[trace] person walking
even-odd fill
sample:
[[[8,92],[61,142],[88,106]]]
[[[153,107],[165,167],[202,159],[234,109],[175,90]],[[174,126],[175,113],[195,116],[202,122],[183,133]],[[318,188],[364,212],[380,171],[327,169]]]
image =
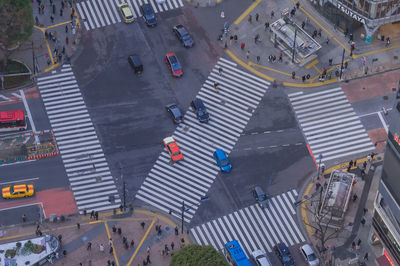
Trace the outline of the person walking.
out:
[[[222,67],[219,67],[218,70],[220,76],[222,76],[223,71]]]
[[[175,235],[178,235],[179,233],[177,225],[175,228]]]
[[[274,11],[273,12],[272,10],[270,15],[272,19],[274,16]]]
[[[114,247],[110,246],[109,253],[112,254],[113,252],[113,248]]]
[[[97,210],[95,213],[95,220],[98,220],[99,216],[99,214]],[[66,43],[68,46],[68,36],[66,39]]]
[[[150,264],[149,263],[151,264],[150,257],[149,253],[146,258],[146,263]]]
[[[120,236],[122,233],[122,231],[120,227],[119,227],[117,231]]]
[[[92,243],[90,242],[88,242],[87,246],[87,250],[90,251],[92,246]]]
[[[80,227],[80,223],[75,224],[77,225],[77,228],[79,231]],[[62,52],[64,55],[65,51],[65,47],[64,46]]]
[[[22,216],[22,221],[25,222],[26,222],[27,217],[24,213]]]
[[[50,19],[52,24],[54,24],[54,18],[52,14],[50,17]]]
[[[218,82],[214,82],[214,87],[217,93],[218,91],[219,93],[219,86]]]
[[[367,251],[364,256],[364,260],[365,260],[369,261],[368,260],[369,255]]]
[[[360,222],[361,222],[362,226],[365,226],[366,221],[365,218],[362,218]]]
[[[235,43],[237,43],[238,39],[238,37],[239,36],[235,35],[233,37]]]
[[[99,248],[100,252],[104,252],[105,249],[103,244],[100,244]]]
[[[113,242],[112,243],[112,238],[110,238],[108,243],[109,243],[110,246],[112,246]]]
[[[174,242],[171,242],[171,249],[174,250]]]
[[[60,15],[62,18],[63,14],[63,9],[60,9]]]
[[[69,43],[69,40],[68,35],[65,40],[66,45],[70,44]],[[96,215],[95,218],[97,217],[98,218]],[[96,220],[97,220],[97,219],[96,218]]]
[[[52,6],[53,13],[55,16],[56,11],[56,7],[54,3]]]
[[[257,13],[256,12],[255,19],[257,23],[259,19],[259,14]]]
[[[252,15],[249,15],[248,20],[248,21],[251,25],[252,21]]]
[[[389,47],[390,43],[390,39],[388,36],[386,39],[386,47]]]
[[[278,61],[281,62],[283,61],[282,55],[283,56],[282,52],[280,52]]]
[[[246,53],[246,58],[249,59],[250,53],[249,49]]]
[[[265,31],[269,28],[270,24],[268,21],[264,24],[265,28]]]
[[[90,214],[90,219],[94,218],[95,211],[93,209]]]
[[[245,43],[241,43],[241,50],[244,50],[245,48]]]
[[[140,224],[142,228],[143,230],[145,226],[145,222],[141,222],[141,224]]]
[[[259,63],[261,58],[259,57],[261,56],[257,56],[256,58],[258,64]]]
[[[132,240],[130,244],[131,248],[135,247],[134,246],[134,240]]]
[[[301,27],[304,31],[305,24],[304,20],[301,25]]]

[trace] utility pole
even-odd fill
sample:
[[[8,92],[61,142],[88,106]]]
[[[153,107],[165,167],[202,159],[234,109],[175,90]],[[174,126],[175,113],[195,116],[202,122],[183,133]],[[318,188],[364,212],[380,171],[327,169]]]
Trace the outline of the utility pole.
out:
[[[321,154],[319,154],[318,159],[319,159],[318,170],[317,180],[321,179],[320,178],[320,169],[321,161],[323,157],[323,155]]]
[[[123,175],[123,166],[121,162],[119,162],[120,171],[122,184],[123,186],[123,208],[125,212],[126,206],[126,188]]]
[[[343,78],[342,77],[343,67],[345,52],[345,49],[343,49],[342,58],[341,63],[340,74],[339,79]]]
[[[294,63],[295,51],[296,44],[297,32],[297,27],[294,23],[292,24],[295,28],[295,32],[293,44],[292,57],[292,63]]]
[[[181,218],[181,232],[183,235],[184,227],[183,229],[184,225],[184,214],[185,208],[184,201],[182,201],[182,205]]]
[[[33,39],[31,43],[32,45],[32,54],[33,58],[31,59],[33,59],[32,64],[33,62],[33,67],[34,75],[33,74],[34,78],[36,74],[35,57],[34,50],[34,46]]]

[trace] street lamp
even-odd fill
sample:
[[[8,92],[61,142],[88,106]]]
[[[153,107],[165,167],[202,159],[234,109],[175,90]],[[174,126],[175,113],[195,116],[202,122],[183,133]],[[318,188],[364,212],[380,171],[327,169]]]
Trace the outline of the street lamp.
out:
[[[318,170],[317,180],[321,179],[320,178],[320,169],[321,161],[323,157],[323,155],[321,154],[319,154],[318,159],[319,159]]]
[[[121,162],[119,162],[120,173],[121,175],[121,179],[123,187],[123,208],[125,212],[126,206],[126,187],[123,175],[123,166]]]

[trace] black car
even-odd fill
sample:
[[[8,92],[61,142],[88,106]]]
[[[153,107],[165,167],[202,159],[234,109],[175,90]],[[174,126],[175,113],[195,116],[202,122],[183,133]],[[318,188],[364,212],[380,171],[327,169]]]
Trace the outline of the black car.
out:
[[[195,44],[194,43],[191,36],[183,25],[176,25],[173,29],[174,32],[178,38],[182,43],[184,47],[191,47]]]
[[[142,14],[145,21],[147,25],[148,26],[153,27],[157,25],[157,20],[153,9],[151,5],[149,4],[145,4],[140,7],[141,9]]]
[[[196,114],[197,117],[200,122],[208,122],[209,120],[209,115],[203,102],[201,99],[196,98],[195,100],[191,101],[191,105],[193,109],[193,110]]]
[[[288,248],[285,244],[281,243],[279,243],[274,246],[274,248],[275,252],[281,261],[284,266],[294,266],[295,264],[291,254]]]
[[[257,186],[253,189],[253,190],[252,194],[256,201],[259,205],[262,208],[266,208],[268,205],[268,198],[266,194],[262,189],[261,187]]]
[[[181,112],[179,108],[176,104],[170,104],[166,106],[167,111],[169,112],[171,116],[173,121],[175,124],[179,124],[179,123],[183,122],[184,117]]]
[[[136,54],[134,54],[128,57],[128,61],[131,66],[136,74],[141,74],[143,71],[143,66],[139,56]]]

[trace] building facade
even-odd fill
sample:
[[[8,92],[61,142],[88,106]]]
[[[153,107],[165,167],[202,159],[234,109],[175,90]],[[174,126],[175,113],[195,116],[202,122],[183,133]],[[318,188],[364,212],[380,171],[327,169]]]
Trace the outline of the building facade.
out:
[[[400,0],[309,0],[312,2],[319,5],[321,7],[321,11],[336,24],[336,26],[340,27],[345,30],[352,30],[351,27],[363,25],[366,33],[365,39],[367,43],[370,43],[374,34],[379,28],[381,26],[390,23],[400,21]]]
[[[388,121],[390,126],[388,134],[387,144],[385,152],[381,179],[379,185],[377,196],[375,200],[371,234],[369,239],[373,242],[380,241],[384,248],[383,253],[382,253],[392,265],[400,265],[400,100],[397,99],[395,106],[388,114]]]

